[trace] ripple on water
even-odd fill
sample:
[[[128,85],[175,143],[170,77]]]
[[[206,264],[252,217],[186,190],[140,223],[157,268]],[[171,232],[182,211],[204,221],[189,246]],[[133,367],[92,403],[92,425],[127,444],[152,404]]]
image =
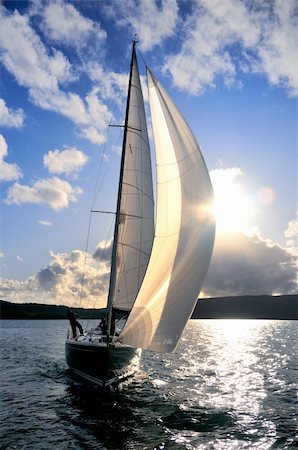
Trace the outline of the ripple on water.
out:
[[[104,392],[95,387],[75,381],[66,368],[64,357],[64,343],[66,324],[62,321],[37,321],[33,323],[6,321],[2,331],[2,405],[2,446],[6,449],[70,449],[219,449],[245,449],[294,448],[296,427],[295,398],[297,357],[294,351],[296,324],[292,322],[248,321],[191,321],[175,354],[163,355],[144,352],[140,372],[132,379],[121,385],[118,391]],[[21,332],[22,339],[17,338]]]

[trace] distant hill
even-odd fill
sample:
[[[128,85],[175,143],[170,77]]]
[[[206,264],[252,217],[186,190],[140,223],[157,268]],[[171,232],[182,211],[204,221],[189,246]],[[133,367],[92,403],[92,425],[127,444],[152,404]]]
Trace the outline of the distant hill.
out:
[[[17,303],[11,303],[6,301],[0,300],[0,318],[3,319],[67,319],[66,312],[67,307],[65,306],[48,305],[44,304],[26,303],[21,304]],[[103,314],[103,310],[98,309],[71,308],[77,314],[79,318],[84,319],[88,318],[93,319],[99,319]]]
[[[271,319],[279,319],[298,320],[298,295],[269,296],[265,295],[261,295],[259,296],[250,296],[226,297],[207,299],[200,299],[197,303],[192,318],[208,318],[212,319],[221,318]]]
[[[207,318],[206,319],[234,318],[257,319],[279,319],[298,320],[298,295],[270,296],[262,295],[260,296],[249,296],[200,299],[197,304],[191,319]],[[66,306],[47,305],[30,303],[18,304],[0,300],[0,319],[66,319]],[[104,309],[97,309],[72,308],[75,313],[82,319],[88,318],[93,319],[98,319],[102,317]]]

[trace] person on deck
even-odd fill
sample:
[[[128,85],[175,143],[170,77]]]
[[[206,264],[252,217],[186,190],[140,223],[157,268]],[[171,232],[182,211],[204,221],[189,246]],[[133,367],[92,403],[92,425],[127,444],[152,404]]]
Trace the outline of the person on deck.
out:
[[[81,335],[83,335],[83,329],[80,323],[78,322],[76,314],[69,308],[67,308],[67,317],[70,323],[72,330],[73,338],[76,338],[76,328],[78,328]]]
[[[100,323],[99,326],[99,327],[101,331],[102,335],[106,335],[107,333],[107,327],[106,323],[105,318],[102,318]]]

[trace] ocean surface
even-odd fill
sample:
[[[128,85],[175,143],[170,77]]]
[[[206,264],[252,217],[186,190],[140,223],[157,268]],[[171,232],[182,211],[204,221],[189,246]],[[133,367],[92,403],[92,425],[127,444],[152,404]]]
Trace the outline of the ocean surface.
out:
[[[297,322],[290,321],[234,320],[194,320],[189,322],[177,350],[172,354],[156,354],[143,351],[139,372],[116,391],[105,391],[73,379],[66,366],[64,355],[64,342],[68,325],[66,321],[24,321],[1,320],[1,449],[59,449],[196,449],[298,449],[297,430]]]

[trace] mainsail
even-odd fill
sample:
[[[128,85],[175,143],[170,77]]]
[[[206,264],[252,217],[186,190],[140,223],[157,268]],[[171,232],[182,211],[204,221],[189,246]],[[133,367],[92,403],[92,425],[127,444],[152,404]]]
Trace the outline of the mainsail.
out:
[[[116,246],[115,269],[115,281],[114,290],[111,301],[114,307],[124,309],[129,311],[135,301],[147,267],[151,251],[154,234],[154,207],[151,160],[145,112],[140,80],[134,45],[133,49],[128,94],[128,98],[123,149],[123,167],[121,192],[119,210],[119,219]]]
[[[168,352],[174,350],[196,303],[210,260],[214,243],[215,225],[210,209],[213,196],[212,186],[204,160],[197,142],[187,123],[167,93],[149,70],[147,70],[150,106],[153,126],[157,168],[157,204],[155,237],[147,270],[135,303],[121,335],[123,343],[160,352]]]

